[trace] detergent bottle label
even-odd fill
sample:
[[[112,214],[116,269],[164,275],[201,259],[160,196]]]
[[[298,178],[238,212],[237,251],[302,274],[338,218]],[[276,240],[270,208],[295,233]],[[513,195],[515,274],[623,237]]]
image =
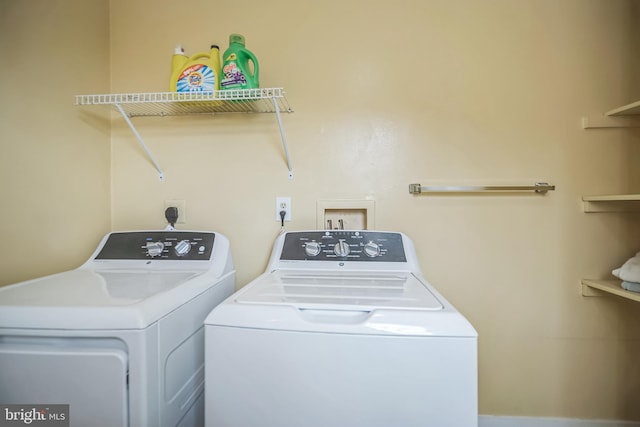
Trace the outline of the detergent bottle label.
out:
[[[221,88],[230,89],[242,89],[246,87],[247,83],[246,77],[242,70],[238,67],[237,63],[232,60],[225,64],[222,71],[223,77],[220,83]]]
[[[209,66],[202,64],[195,64],[184,69],[179,76],[177,81],[176,88],[176,92],[207,92],[214,91],[216,87],[215,82],[216,77],[214,71]]]

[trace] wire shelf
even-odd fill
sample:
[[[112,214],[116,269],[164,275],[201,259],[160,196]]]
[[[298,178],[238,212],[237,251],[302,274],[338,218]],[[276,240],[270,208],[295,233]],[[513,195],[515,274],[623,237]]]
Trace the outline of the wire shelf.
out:
[[[258,89],[248,89],[205,92],[164,92],[140,93],[84,95],[77,95],[74,104],[80,106],[103,105],[114,107],[124,119],[141,146],[158,172],[160,180],[164,181],[164,173],[134,125],[130,118],[144,116],[162,116],[204,114],[227,113],[275,113],[280,131],[284,152],[286,159],[289,179],[293,179],[293,172],[280,113],[293,113],[286,99],[282,88],[262,88]]]
[[[116,107],[120,106],[129,117],[150,116],[161,116],[222,113],[289,113],[293,112],[285,96],[283,88],[261,88],[255,89],[228,90],[208,92],[163,92],[112,94],[77,95],[75,105],[110,105]]]

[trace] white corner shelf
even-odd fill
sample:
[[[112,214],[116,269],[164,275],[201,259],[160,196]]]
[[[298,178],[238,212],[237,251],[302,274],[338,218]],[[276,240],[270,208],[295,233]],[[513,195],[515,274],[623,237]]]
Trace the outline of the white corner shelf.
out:
[[[582,124],[584,129],[595,128],[636,127],[640,127],[640,101],[638,101],[607,111],[599,116],[587,117],[582,117]],[[640,194],[623,194],[621,195],[582,196],[584,212],[640,212]]]
[[[582,125],[583,129],[608,128],[617,128],[640,127],[640,100],[632,103],[613,109],[601,114],[597,114],[582,117]]]
[[[596,296],[602,296],[606,294],[610,294],[635,301],[640,303],[640,293],[628,291],[622,288],[620,280],[605,280],[583,279],[581,283],[582,285],[582,295],[587,297]]]
[[[584,212],[588,213],[611,212],[640,212],[640,194],[620,194],[616,195],[606,195],[582,196]]]
[[[594,115],[590,117],[582,117],[582,125],[583,129],[606,128],[621,128],[640,127],[640,100],[608,111],[599,115]],[[614,194],[610,195],[582,196],[584,213],[612,212],[640,212],[640,194]],[[596,280],[592,279],[583,279],[581,283],[583,296],[601,296],[609,294],[640,302],[640,293],[628,291],[621,287],[621,280],[611,279]]]
[[[112,106],[122,115],[155,167],[159,174],[160,180],[164,180],[164,175],[162,170],[133,124],[130,118],[150,116],[170,116],[204,114],[251,113],[275,113],[278,123],[287,164],[290,180],[294,177],[281,118],[281,113],[293,113],[282,88],[260,88],[256,89],[228,90],[209,92],[165,92],[81,95],[76,95],[75,104],[79,106]]]

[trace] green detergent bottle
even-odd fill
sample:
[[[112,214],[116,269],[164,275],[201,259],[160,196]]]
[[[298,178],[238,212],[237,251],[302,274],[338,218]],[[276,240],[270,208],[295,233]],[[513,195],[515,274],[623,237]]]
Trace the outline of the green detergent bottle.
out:
[[[231,34],[229,38],[229,46],[223,55],[223,61],[220,85],[220,90],[239,89],[250,89],[259,87],[259,65],[257,59],[253,53],[245,48],[245,37],[239,34]]]

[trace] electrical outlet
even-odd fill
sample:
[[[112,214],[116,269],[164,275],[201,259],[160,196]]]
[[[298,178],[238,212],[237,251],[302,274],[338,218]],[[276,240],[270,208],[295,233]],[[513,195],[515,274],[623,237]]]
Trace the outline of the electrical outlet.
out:
[[[291,216],[292,218],[291,211],[292,213],[291,204],[291,197],[276,197],[276,220],[281,222],[280,212],[284,210],[286,212],[285,217],[285,221],[291,221]]]
[[[169,207],[178,207],[178,219],[176,224],[186,224],[186,200],[164,200],[165,211]],[[164,210],[162,214],[164,218]]]

